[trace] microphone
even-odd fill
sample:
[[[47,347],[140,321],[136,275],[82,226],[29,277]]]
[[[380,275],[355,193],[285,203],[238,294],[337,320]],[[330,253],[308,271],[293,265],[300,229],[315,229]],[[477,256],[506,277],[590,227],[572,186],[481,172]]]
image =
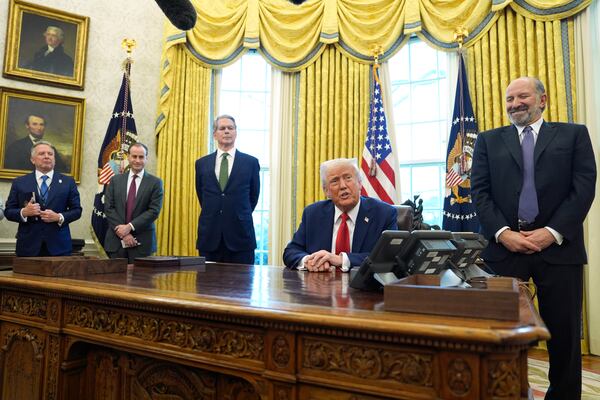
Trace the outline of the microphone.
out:
[[[197,17],[196,11],[190,1],[191,0],[155,0],[157,4],[161,9],[165,15],[174,26],[181,30],[187,30],[192,29],[195,25]]]

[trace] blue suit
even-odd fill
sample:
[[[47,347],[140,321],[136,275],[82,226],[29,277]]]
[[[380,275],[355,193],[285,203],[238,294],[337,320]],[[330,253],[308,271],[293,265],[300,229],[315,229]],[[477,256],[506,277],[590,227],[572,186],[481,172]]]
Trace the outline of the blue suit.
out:
[[[314,203],[306,207],[303,212],[301,224],[290,242],[286,247],[283,254],[284,264],[290,268],[296,267],[303,257],[320,250],[331,251],[332,243],[334,219],[334,205],[331,199]],[[360,265],[369,254],[384,230],[397,230],[397,213],[395,208],[390,205],[375,199],[362,197],[352,240],[352,253],[347,254],[352,266]]]
[[[236,150],[235,156],[231,172],[224,190],[222,191],[215,173],[216,152],[210,154],[197,160],[195,165],[196,173],[196,192],[202,209],[198,222],[198,229],[197,248],[202,255],[216,251],[222,241],[230,252],[239,252],[252,251],[257,247],[252,215],[257,204],[260,190],[259,163],[256,158]]]
[[[20,211],[32,198],[32,193],[36,192],[36,199],[39,199],[39,192],[34,172],[18,178],[13,181],[7,202],[5,214],[8,220],[19,223],[17,234],[16,252],[17,256],[38,256],[43,243],[45,243],[50,255],[70,255],[72,250],[71,237],[68,224],[80,218],[82,211],[78,189],[72,177],[63,175],[55,171],[43,209],[50,209],[63,215],[64,219],[62,226],[57,223],[45,223],[41,219],[33,217],[27,218],[27,222],[22,221]]]

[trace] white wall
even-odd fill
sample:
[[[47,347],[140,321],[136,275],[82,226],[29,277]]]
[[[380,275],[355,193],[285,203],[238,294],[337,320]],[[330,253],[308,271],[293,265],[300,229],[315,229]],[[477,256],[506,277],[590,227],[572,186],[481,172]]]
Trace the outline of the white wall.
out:
[[[140,140],[150,148],[148,170],[154,173],[156,164],[154,135],[153,130],[157,107],[161,45],[164,17],[153,0],[28,0],[29,2],[90,17],[84,91],[65,89],[8,79],[0,77],[0,86],[85,98],[86,108],[83,141],[82,171],[79,189],[83,211],[81,219],[71,224],[72,235],[76,238],[91,239],[90,224],[94,195],[97,189],[96,166],[99,151],[119,89],[122,77],[121,65],[127,54],[120,46],[123,38],[134,38],[138,43],[133,52],[132,78],[131,87],[134,115]],[[0,0],[0,50],[5,51],[6,27],[8,21],[8,0]],[[13,242],[18,225],[5,219],[0,222],[0,243]],[[6,202],[10,188],[11,180],[0,180],[0,194]]]

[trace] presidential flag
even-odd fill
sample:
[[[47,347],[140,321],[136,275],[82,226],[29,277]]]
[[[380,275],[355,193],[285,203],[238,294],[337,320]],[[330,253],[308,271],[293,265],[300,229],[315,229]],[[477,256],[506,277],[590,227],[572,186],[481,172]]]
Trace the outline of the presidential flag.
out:
[[[444,201],[443,222],[443,229],[456,232],[479,232],[479,225],[474,206],[471,199],[470,180],[473,151],[478,132],[478,128],[469,94],[468,85],[462,54],[459,54],[459,66],[453,116],[448,144],[446,167],[446,196]]]
[[[106,232],[108,226],[104,210],[105,186],[109,184],[113,176],[124,171],[126,159],[130,145],[137,142],[138,138],[133,113],[130,91],[130,82],[129,78],[131,63],[129,57],[125,63],[125,71],[123,75],[121,87],[111,117],[98,158],[98,190],[95,196],[92,214],[92,228],[96,241],[103,246]]]
[[[382,99],[381,86],[378,71],[379,66],[376,63],[373,68],[374,84],[374,88],[370,110],[370,115],[367,134],[361,162],[360,172],[362,179],[361,195],[379,199],[390,204],[396,203],[397,199],[397,195],[394,169],[396,165],[395,158],[388,134],[387,123]]]

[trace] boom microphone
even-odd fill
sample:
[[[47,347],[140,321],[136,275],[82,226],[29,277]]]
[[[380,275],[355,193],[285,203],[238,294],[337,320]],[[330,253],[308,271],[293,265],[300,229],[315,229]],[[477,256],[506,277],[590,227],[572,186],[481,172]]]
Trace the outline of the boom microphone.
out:
[[[157,4],[161,9],[165,15],[174,26],[181,30],[187,30],[192,29],[195,25],[197,17],[196,11],[190,1],[191,0],[155,0]]]

